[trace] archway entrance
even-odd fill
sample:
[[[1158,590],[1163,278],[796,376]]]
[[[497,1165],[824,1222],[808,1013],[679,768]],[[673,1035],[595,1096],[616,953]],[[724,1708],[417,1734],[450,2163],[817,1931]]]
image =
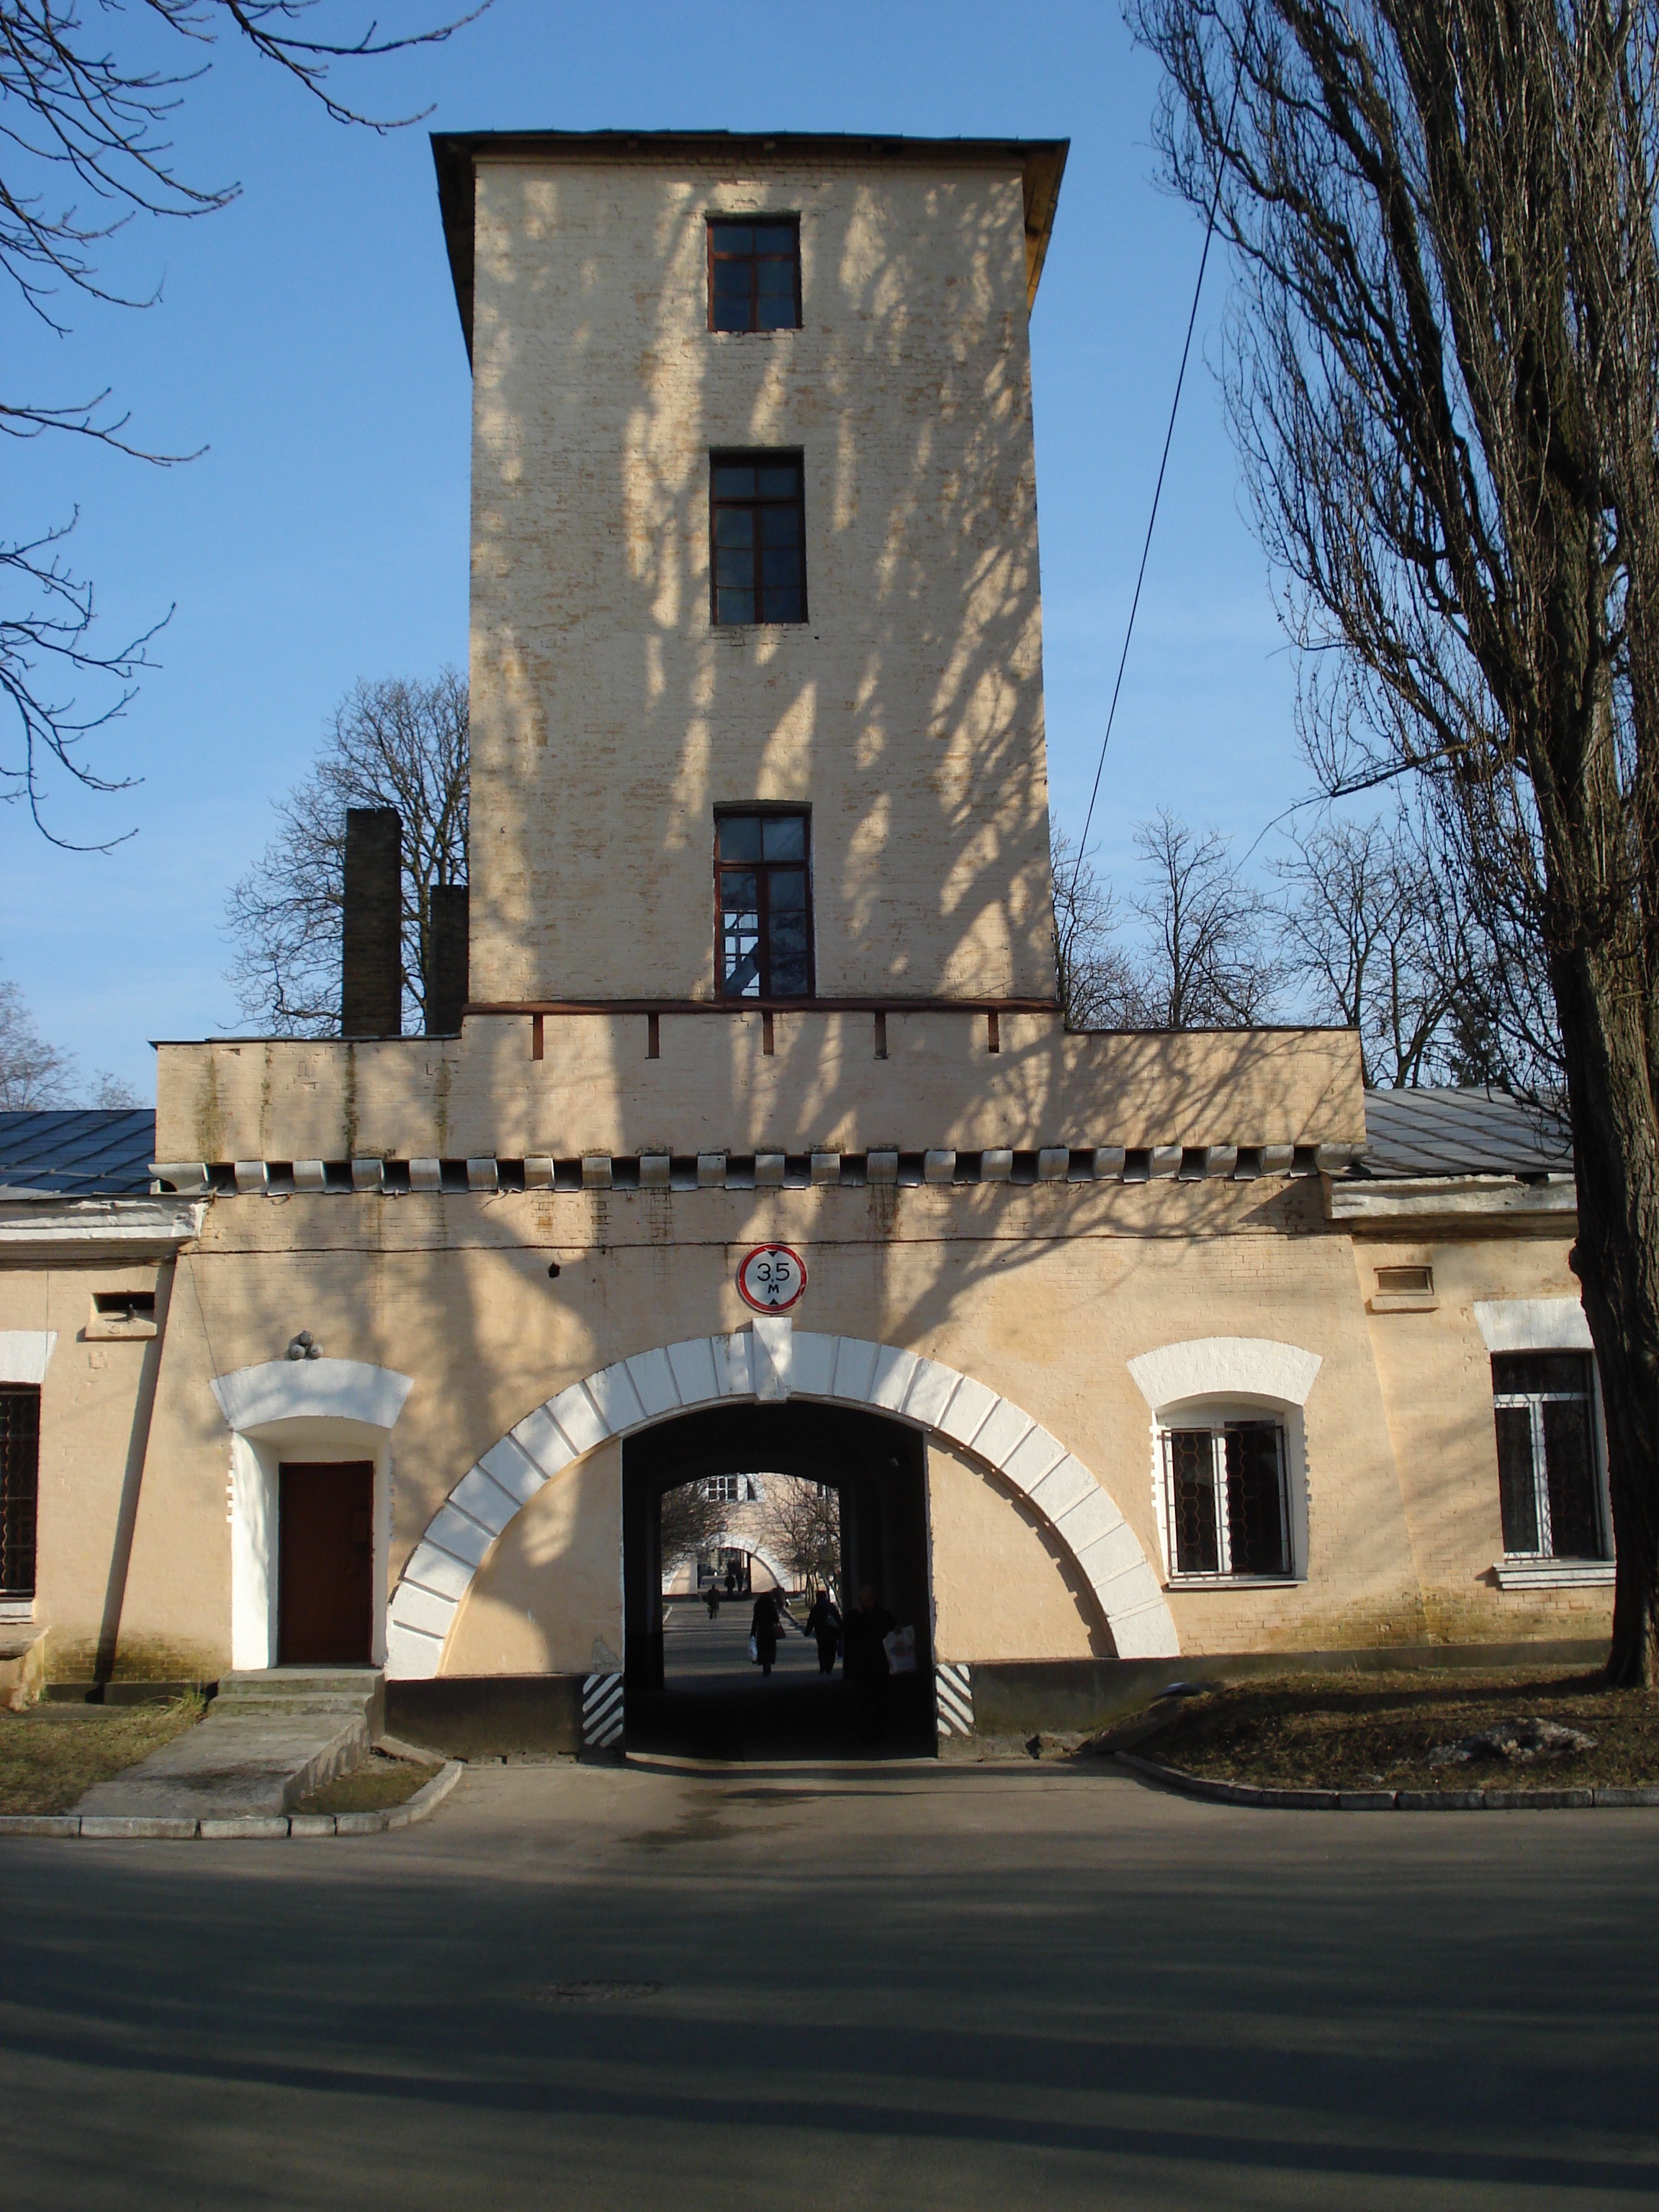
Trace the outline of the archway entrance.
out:
[[[665,1494],[690,1482],[713,1482],[762,1470],[833,1486],[840,1497],[842,1600],[850,1606],[866,1581],[900,1624],[915,1629],[917,1670],[890,1683],[885,1733],[877,1749],[931,1753],[934,1747],[925,1458],[921,1436],[899,1421],[840,1407],[794,1402],[720,1406],[689,1412],[626,1438],[623,1451],[626,1738],[630,1749],[675,1750],[705,1756],[852,1755],[864,1747],[840,1668],[827,1680],[812,1667],[781,1670],[768,1680],[746,1662],[749,1605],[728,1607],[724,1632],[706,1637],[711,1663],[665,1667],[660,1510]],[[688,1621],[702,1611],[687,1598]]]

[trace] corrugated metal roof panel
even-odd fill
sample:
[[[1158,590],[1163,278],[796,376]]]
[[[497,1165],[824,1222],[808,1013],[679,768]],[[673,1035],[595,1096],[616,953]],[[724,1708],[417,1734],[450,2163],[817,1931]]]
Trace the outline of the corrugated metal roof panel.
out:
[[[151,1182],[149,1164],[155,1153],[155,1115],[152,1109],[117,1109],[0,1111],[0,1190],[71,1195],[130,1195],[148,1194]]]
[[[1563,1116],[1497,1091],[1479,1089],[1368,1090],[1365,1095],[1367,1146],[1358,1171],[1378,1178],[1481,1174],[1526,1176],[1571,1174],[1573,1163],[1571,1137]]]

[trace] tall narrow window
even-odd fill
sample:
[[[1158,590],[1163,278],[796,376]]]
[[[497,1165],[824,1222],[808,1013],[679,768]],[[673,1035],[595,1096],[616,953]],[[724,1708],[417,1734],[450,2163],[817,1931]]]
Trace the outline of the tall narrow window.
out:
[[[708,312],[710,330],[732,332],[765,331],[800,326],[799,219],[792,217],[757,223],[708,220]]]
[[[716,817],[717,967],[722,999],[764,1000],[811,997],[813,988],[810,893],[809,818],[805,812],[722,811]]]
[[[1173,1571],[1178,1576],[1284,1577],[1291,1573],[1284,1429],[1273,1420],[1239,1420],[1165,1429],[1164,1435],[1167,1523]]]
[[[714,622],[719,625],[799,623],[806,621],[802,461],[799,454],[717,454],[711,455],[711,561]]]
[[[1492,1366],[1504,1546],[1507,1555],[1599,1559],[1607,1557],[1592,1410],[1593,1381],[1590,1356],[1575,1352],[1494,1354]]]
[[[0,1387],[0,1601],[32,1600],[35,1589],[37,1503],[40,1391],[36,1384]]]

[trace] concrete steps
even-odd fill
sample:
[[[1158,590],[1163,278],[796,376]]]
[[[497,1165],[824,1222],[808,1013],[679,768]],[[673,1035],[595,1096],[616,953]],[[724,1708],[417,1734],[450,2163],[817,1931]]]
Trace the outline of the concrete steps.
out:
[[[103,1816],[215,1819],[271,1816],[287,1812],[310,1791],[359,1763],[384,1728],[384,1678],[377,1669],[295,1668],[226,1674],[206,1720],[125,1772],[88,1790],[73,1810]]]

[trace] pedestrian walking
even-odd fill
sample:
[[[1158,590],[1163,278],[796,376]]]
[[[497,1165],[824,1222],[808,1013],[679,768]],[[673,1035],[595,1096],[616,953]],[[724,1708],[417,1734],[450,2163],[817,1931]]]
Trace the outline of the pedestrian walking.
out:
[[[769,1677],[775,1658],[780,1633],[780,1625],[776,1597],[767,1592],[756,1600],[751,1622],[751,1638],[755,1650],[755,1656],[765,1677]]]
[[[832,1674],[842,1631],[842,1618],[826,1589],[819,1590],[809,1612],[804,1632],[816,1639],[820,1674],[826,1676]]]

